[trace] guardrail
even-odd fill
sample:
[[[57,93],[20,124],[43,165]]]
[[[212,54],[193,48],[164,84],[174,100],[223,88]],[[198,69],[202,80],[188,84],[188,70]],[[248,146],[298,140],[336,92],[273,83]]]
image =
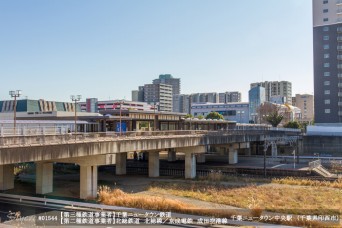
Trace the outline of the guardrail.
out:
[[[37,127],[19,127],[15,129],[10,127],[0,127],[0,137],[13,136],[21,136],[44,135],[62,135],[67,134],[71,131],[66,127]],[[207,130],[170,130],[166,131],[139,131],[115,132],[94,132],[98,134],[103,134],[121,136],[127,136],[134,135],[138,136],[143,135],[151,136],[158,135],[177,135],[190,134],[198,132],[202,132],[205,133],[210,131]],[[228,129],[223,129],[215,131],[210,132],[231,132],[231,133],[238,132],[245,132],[247,131],[251,133],[266,132],[264,131],[271,132],[269,131],[280,132],[289,132],[298,133],[302,132],[298,129],[282,128],[276,128],[267,126],[251,125],[246,126],[244,125],[238,125],[234,128]],[[78,134],[89,134],[89,132],[78,132]]]
[[[0,127],[0,137],[11,136],[18,136],[37,135],[57,135],[64,134],[68,133],[68,128],[64,127],[19,127],[14,129],[12,126],[12,128],[8,127]]]
[[[101,204],[89,203],[72,201],[62,200],[53,199],[36,197],[26,196],[20,195],[16,195],[0,193],[0,197],[5,199],[18,201],[21,202],[25,202],[23,201],[30,203],[37,202],[41,203],[45,205],[48,205],[56,207],[60,207],[64,208],[64,207],[68,206],[75,209],[78,208],[94,209],[99,210],[105,210],[122,211],[139,213],[144,214],[147,212],[152,212],[152,210],[146,210],[131,208],[115,206],[105,205]]]
[[[66,210],[70,209],[84,211],[88,210],[107,211],[112,211],[124,212],[133,213],[135,218],[145,219],[154,217],[163,211],[161,211],[142,209],[122,207],[91,203],[79,202],[63,200],[59,200],[46,198],[33,197],[17,195],[12,195],[0,193],[0,197],[12,201],[33,203],[38,202],[48,206],[64,208]],[[184,214],[172,212],[170,217],[165,217],[168,219],[172,218],[183,219],[187,219],[192,218],[194,226],[200,220],[202,225],[205,220],[213,219],[211,217],[200,215]],[[228,218],[226,225],[241,226],[248,226],[252,227],[261,226],[267,226],[268,224],[264,223],[248,221],[241,221],[234,219]],[[166,219],[164,224],[168,225],[169,224]],[[142,220],[140,224],[144,224]],[[66,208],[70,206],[72,208]],[[164,211],[166,212],[170,210]]]
[[[130,132],[126,132],[118,133],[114,132],[94,133],[80,133],[74,134],[68,133],[56,135],[37,135],[15,136],[8,136],[0,137],[0,147],[11,147],[30,146],[51,145],[66,144],[83,143],[92,142],[130,140],[148,139],[152,139],[178,137],[188,137],[201,136],[207,133],[206,131],[196,131],[162,131]]]
[[[39,128],[35,129],[27,129],[22,132],[26,134],[14,135],[3,135],[0,139],[0,146],[4,147],[19,146],[55,145],[58,144],[81,143],[101,141],[129,140],[133,140],[155,138],[166,138],[184,136],[184,137],[201,136],[207,135],[210,136],[219,136],[242,135],[261,135],[288,134],[288,131],[282,131],[282,128],[276,131],[272,130],[257,130],[233,129],[213,131],[201,130],[182,130],[160,131],[141,131],[117,132],[105,132],[83,133],[67,133],[67,128]],[[298,133],[295,131],[296,137],[298,137]]]

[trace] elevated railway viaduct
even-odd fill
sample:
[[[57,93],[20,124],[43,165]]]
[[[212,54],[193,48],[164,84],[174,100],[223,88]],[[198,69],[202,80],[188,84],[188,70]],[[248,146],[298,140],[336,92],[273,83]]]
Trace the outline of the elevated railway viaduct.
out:
[[[61,133],[57,134],[13,135],[0,137],[0,190],[5,190],[14,188],[14,165],[18,163],[29,162],[36,162],[36,194],[45,194],[53,191],[53,163],[75,163],[80,165],[80,198],[84,199],[97,196],[97,175],[98,166],[105,165],[116,165],[116,175],[122,175],[126,174],[126,165],[127,153],[134,152],[143,152],[148,158],[148,177],[159,177],[159,153],[162,151],[167,151],[169,161],[176,161],[176,153],[180,152],[185,154],[185,178],[190,179],[196,177],[196,162],[205,162],[205,154],[209,146],[218,146],[226,148],[229,155],[227,159],[231,165],[237,163],[238,159],[238,154],[237,150],[242,148],[250,149],[250,142],[265,142],[272,138],[295,138],[295,140],[300,140],[300,132],[296,131],[290,131],[279,129],[249,130],[212,131],[166,131],[144,132],[130,132],[120,135],[113,133],[85,133],[74,135]]]

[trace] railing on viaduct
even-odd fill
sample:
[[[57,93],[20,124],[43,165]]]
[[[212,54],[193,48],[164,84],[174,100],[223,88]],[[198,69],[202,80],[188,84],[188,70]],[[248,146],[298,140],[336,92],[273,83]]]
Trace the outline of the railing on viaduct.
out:
[[[237,136],[246,135],[250,136],[257,135],[266,135],[270,136],[275,135],[299,135],[301,130],[293,129],[277,128],[263,127],[265,126],[257,127],[254,126],[249,128],[244,127],[244,128],[237,127],[233,129],[213,131],[199,130],[185,130],[163,131],[145,131],[119,132],[107,132],[79,133],[76,134],[68,133],[66,129],[62,128],[49,127],[25,129],[25,128],[18,129],[14,132],[14,128],[0,128],[0,147],[13,147],[58,144],[84,143],[89,142],[113,141],[130,140],[136,140],[166,138],[197,137],[201,137],[206,136],[210,137],[221,136]]]

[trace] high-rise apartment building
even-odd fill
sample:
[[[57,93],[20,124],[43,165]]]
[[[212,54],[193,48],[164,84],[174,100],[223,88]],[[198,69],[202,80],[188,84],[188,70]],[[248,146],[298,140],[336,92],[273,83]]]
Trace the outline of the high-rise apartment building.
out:
[[[241,102],[241,93],[237,91],[233,91],[235,92],[231,92],[219,93],[219,103],[228,103],[237,102]]]
[[[154,79],[153,82],[153,84],[167,84],[172,86],[173,94],[174,95],[180,94],[180,78],[175,78],[170,74],[161,74],[158,79]]]
[[[214,103],[218,103],[219,101],[219,97],[218,93],[214,92],[209,92],[211,93],[195,93],[190,95],[191,97],[191,102],[194,103],[207,103],[205,102]]]
[[[251,89],[256,87],[260,86],[265,88],[265,91],[266,101],[271,101],[271,97],[274,96],[281,96],[286,98],[286,103],[292,105],[292,83],[287,81],[264,81],[266,82],[261,82],[251,83],[250,86]]]
[[[144,86],[139,86],[138,90],[132,90],[132,101],[139,102],[144,102]]]
[[[159,107],[158,111],[163,111],[172,112],[172,87],[171,85],[163,84],[145,84],[144,87],[144,102],[154,105],[158,103]]]
[[[150,104],[159,103],[159,111],[167,111],[171,112],[174,110],[178,110],[178,108],[173,109],[173,105],[172,98],[173,95],[180,95],[180,78],[175,78],[170,74],[165,74],[161,75],[160,74],[158,79],[154,79],[152,84],[146,84],[143,86],[139,86],[138,90],[132,90],[132,101],[145,102]],[[175,99],[176,107],[178,105]],[[171,88],[171,96],[169,93]]]
[[[313,0],[313,34],[314,56],[314,89],[315,125],[342,125],[342,0]]]
[[[186,113],[190,114],[190,95],[186,94],[179,94],[177,95],[173,95],[173,112]]]

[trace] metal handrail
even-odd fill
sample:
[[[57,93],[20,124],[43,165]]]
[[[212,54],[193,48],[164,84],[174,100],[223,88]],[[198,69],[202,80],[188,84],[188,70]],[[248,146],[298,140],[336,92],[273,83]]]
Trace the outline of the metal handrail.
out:
[[[321,160],[319,159],[311,162],[309,162],[309,166],[310,170],[311,170],[320,166],[321,166]]]

